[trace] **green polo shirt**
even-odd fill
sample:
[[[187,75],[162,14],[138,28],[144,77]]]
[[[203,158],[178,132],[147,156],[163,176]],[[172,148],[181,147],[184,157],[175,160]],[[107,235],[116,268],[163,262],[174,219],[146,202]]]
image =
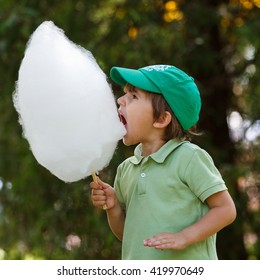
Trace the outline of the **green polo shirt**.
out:
[[[126,212],[126,217],[122,245],[122,259],[159,259],[176,259],[180,260],[185,259],[217,259],[217,255],[215,245],[216,239],[216,235],[214,235],[204,241],[194,244],[183,250],[178,251],[170,250],[159,250],[149,247],[143,246],[143,240],[156,234],[162,232],[177,232],[185,228],[194,223],[207,213],[209,209],[205,201],[208,197],[217,192],[226,190],[225,184],[219,172],[215,166],[212,159],[207,152],[195,145],[187,141],[181,142],[174,140],[170,140],[155,153],[147,157],[142,156],[141,145],[137,146],[133,156],[127,159],[119,165],[115,181],[115,188],[117,196],[122,206]]]

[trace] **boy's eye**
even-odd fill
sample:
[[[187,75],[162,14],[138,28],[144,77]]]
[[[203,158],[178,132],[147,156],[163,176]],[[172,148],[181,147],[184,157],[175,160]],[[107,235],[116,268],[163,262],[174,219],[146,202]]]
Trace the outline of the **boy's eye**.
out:
[[[137,99],[137,96],[134,94],[132,94],[133,99]]]

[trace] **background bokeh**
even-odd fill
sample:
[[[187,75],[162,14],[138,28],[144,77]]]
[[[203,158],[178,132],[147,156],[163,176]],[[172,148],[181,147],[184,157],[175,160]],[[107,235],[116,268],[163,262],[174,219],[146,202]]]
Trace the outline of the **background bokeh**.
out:
[[[43,21],[52,20],[71,40],[92,52],[101,68],[108,76],[110,67],[115,65],[134,68],[154,64],[172,64],[182,69],[195,78],[201,92],[203,104],[199,126],[204,135],[193,140],[210,153],[223,176],[236,205],[238,213],[236,221],[230,226],[219,232],[217,246],[220,259],[260,259],[260,154],[259,150],[260,122],[260,56],[259,52],[260,40],[260,0],[254,0],[185,0],[167,1],[157,0],[19,0],[0,0],[0,259],[120,259],[121,244],[112,234],[107,224],[105,212],[95,209],[90,202],[89,178],[75,183],[67,184],[58,179],[37,163],[29,149],[28,143],[23,137],[17,114],[13,106],[12,97],[18,75],[18,70],[30,35]],[[101,178],[113,185],[117,165],[132,153],[133,147],[125,147],[120,143],[109,166],[100,173]],[[114,93],[118,96],[122,89],[113,85]]]

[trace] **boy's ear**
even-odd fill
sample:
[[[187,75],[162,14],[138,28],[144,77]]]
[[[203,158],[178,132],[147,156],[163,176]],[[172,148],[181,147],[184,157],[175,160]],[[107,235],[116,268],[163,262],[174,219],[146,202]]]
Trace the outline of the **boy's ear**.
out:
[[[165,112],[161,114],[159,118],[153,123],[153,126],[156,128],[164,128],[168,126],[172,119],[172,118],[171,114],[167,111],[165,111]]]

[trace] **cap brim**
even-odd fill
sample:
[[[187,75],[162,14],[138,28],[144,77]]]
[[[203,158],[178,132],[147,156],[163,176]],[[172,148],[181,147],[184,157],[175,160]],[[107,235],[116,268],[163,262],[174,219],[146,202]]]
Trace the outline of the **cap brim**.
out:
[[[118,67],[113,67],[110,71],[110,76],[114,82],[122,86],[124,86],[128,83],[134,86],[144,90],[157,93],[161,93],[159,89],[152,83],[150,79],[145,76],[141,71],[133,69]]]

